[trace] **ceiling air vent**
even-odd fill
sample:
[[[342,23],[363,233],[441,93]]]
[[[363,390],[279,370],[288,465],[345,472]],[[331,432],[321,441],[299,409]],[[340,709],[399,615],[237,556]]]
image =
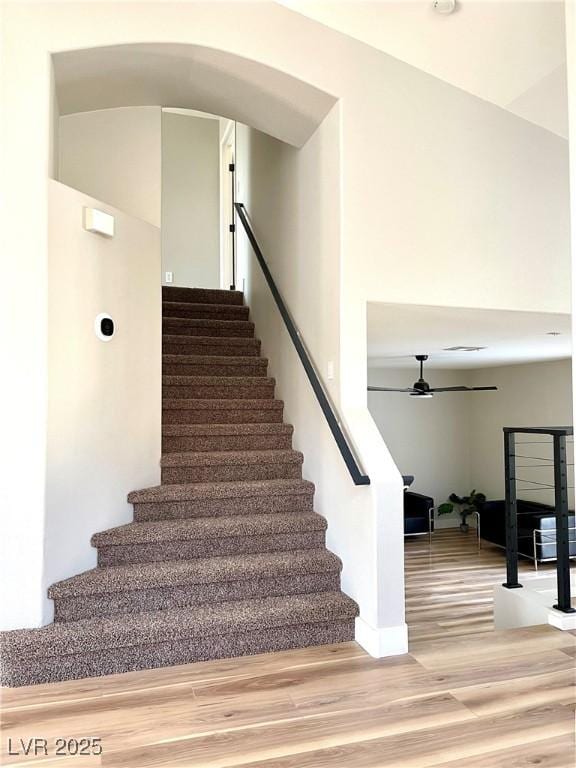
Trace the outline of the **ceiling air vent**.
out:
[[[459,352],[470,352],[481,351],[487,348],[483,346],[454,346],[452,347],[446,348],[442,351]]]

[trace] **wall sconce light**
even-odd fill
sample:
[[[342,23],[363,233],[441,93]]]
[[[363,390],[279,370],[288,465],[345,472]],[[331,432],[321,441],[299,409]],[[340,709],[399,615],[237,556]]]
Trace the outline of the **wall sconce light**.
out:
[[[107,237],[114,237],[114,216],[94,208],[83,207],[83,226],[86,231],[103,235]]]

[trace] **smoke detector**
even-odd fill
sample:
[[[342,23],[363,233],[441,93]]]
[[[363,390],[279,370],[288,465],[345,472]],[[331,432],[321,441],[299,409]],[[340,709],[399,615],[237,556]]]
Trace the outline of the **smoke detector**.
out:
[[[446,15],[451,13],[455,10],[456,6],[456,0],[434,0],[432,7],[435,12]]]

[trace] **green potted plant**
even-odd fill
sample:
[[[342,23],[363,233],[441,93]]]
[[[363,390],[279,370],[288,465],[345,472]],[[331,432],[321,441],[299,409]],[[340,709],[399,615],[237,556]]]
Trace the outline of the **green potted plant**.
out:
[[[472,490],[468,496],[460,497],[454,493],[450,494],[448,502],[441,503],[437,509],[438,516],[440,516],[452,513],[456,508],[461,518],[460,530],[463,532],[468,532],[469,528],[467,521],[468,516],[476,512],[480,512],[486,501],[485,494],[476,492],[476,490]]]

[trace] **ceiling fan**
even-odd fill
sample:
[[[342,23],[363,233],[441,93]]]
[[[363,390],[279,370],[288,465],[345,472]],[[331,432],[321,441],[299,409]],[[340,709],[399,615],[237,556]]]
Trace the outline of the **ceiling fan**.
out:
[[[368,391],[398,392],[407,393],[412,397],[429,398],[433,397],[433,393],[449,392],[472,391],[490,391],[497,390],[497,386],[477,387],[460,386],[431,388],[429,384],[423,377],[423,368],[424,362],[428,359],[428,355],[416,355],[415,357],[420,366],[420,374],[419,378],[412,387],[404,388],[392,388],[372,386],[368,386]]]

